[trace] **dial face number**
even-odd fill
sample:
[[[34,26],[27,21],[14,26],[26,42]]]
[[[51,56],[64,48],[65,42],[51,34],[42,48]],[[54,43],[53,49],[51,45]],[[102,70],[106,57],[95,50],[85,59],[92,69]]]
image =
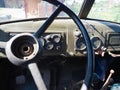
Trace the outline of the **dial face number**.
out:
[[[100,48],[102,43],[101,39],[98,37],[92,37],[91,39],[94,50],[96,50]]]
[[[78,38],[75,43],[76,46],[76,50],[82,51],[86,49],[86,45],[84,39],[82,38]]]

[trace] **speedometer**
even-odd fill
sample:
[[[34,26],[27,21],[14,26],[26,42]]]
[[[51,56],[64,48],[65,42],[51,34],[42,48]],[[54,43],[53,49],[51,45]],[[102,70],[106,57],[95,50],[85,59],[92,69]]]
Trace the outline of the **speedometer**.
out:
[[[91,38],[92,46],[93,44],[93,49],[96,50],[100,48],[102,44],[102,42],[100,38],[96,36],[92,36]]]

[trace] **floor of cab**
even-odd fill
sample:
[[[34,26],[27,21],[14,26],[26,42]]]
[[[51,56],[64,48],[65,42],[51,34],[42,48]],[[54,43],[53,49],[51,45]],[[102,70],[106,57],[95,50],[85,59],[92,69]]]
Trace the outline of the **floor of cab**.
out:
[[[80,60],[76,58],[72,59],[71,59],[68,61],[64,60],[59,62],[58,64],[58,62],[51,65],[45,65],[45,67],[41,66],[41,65],[39,62],[38,64],[41,74],[48,89],[49,90],[79,90],[81,84],[84,78],[86,69],[86,60]],[[19,67],[13,65],[5,59],[0,61],[0,72],[3,72],[0,75],[0,90],[37,90],[37,88],[31,75],[28,69],[27,68]],[[18,81],[18,78],[22,80],[24,81]]]

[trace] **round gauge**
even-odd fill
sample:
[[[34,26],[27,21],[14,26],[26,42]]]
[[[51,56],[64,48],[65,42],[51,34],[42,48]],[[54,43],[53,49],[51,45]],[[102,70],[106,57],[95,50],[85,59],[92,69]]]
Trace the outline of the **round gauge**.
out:
[[[83,37],[79,38],[78,38],[75,43],[76,49],[77,50],[82,51],[86,49],[86,45]]]
[[[93,49],[96,50],[100,48],[102,44],[102,42],[100,38],[95,36],[93,36],[92,38],[91,36],[91,40],[93,47]]]
[[[54,34],[53,33],[52,38],[55,43],[59,43],[61,40],[61,35],[59,34]]]
[[[45,46],[46,50],[52,50],[54,48],[54,44],[50,42],[48,42],[48,44],[47,42]]]

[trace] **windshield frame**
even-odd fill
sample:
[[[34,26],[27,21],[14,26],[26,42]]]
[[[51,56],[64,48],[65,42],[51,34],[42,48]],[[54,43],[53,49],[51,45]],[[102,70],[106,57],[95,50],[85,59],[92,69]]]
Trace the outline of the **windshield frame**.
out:
[[[78,15],[78,17],[82,19],[86,19],[95,1],[96,0],[84,0],[83,4],[80,11]]]

